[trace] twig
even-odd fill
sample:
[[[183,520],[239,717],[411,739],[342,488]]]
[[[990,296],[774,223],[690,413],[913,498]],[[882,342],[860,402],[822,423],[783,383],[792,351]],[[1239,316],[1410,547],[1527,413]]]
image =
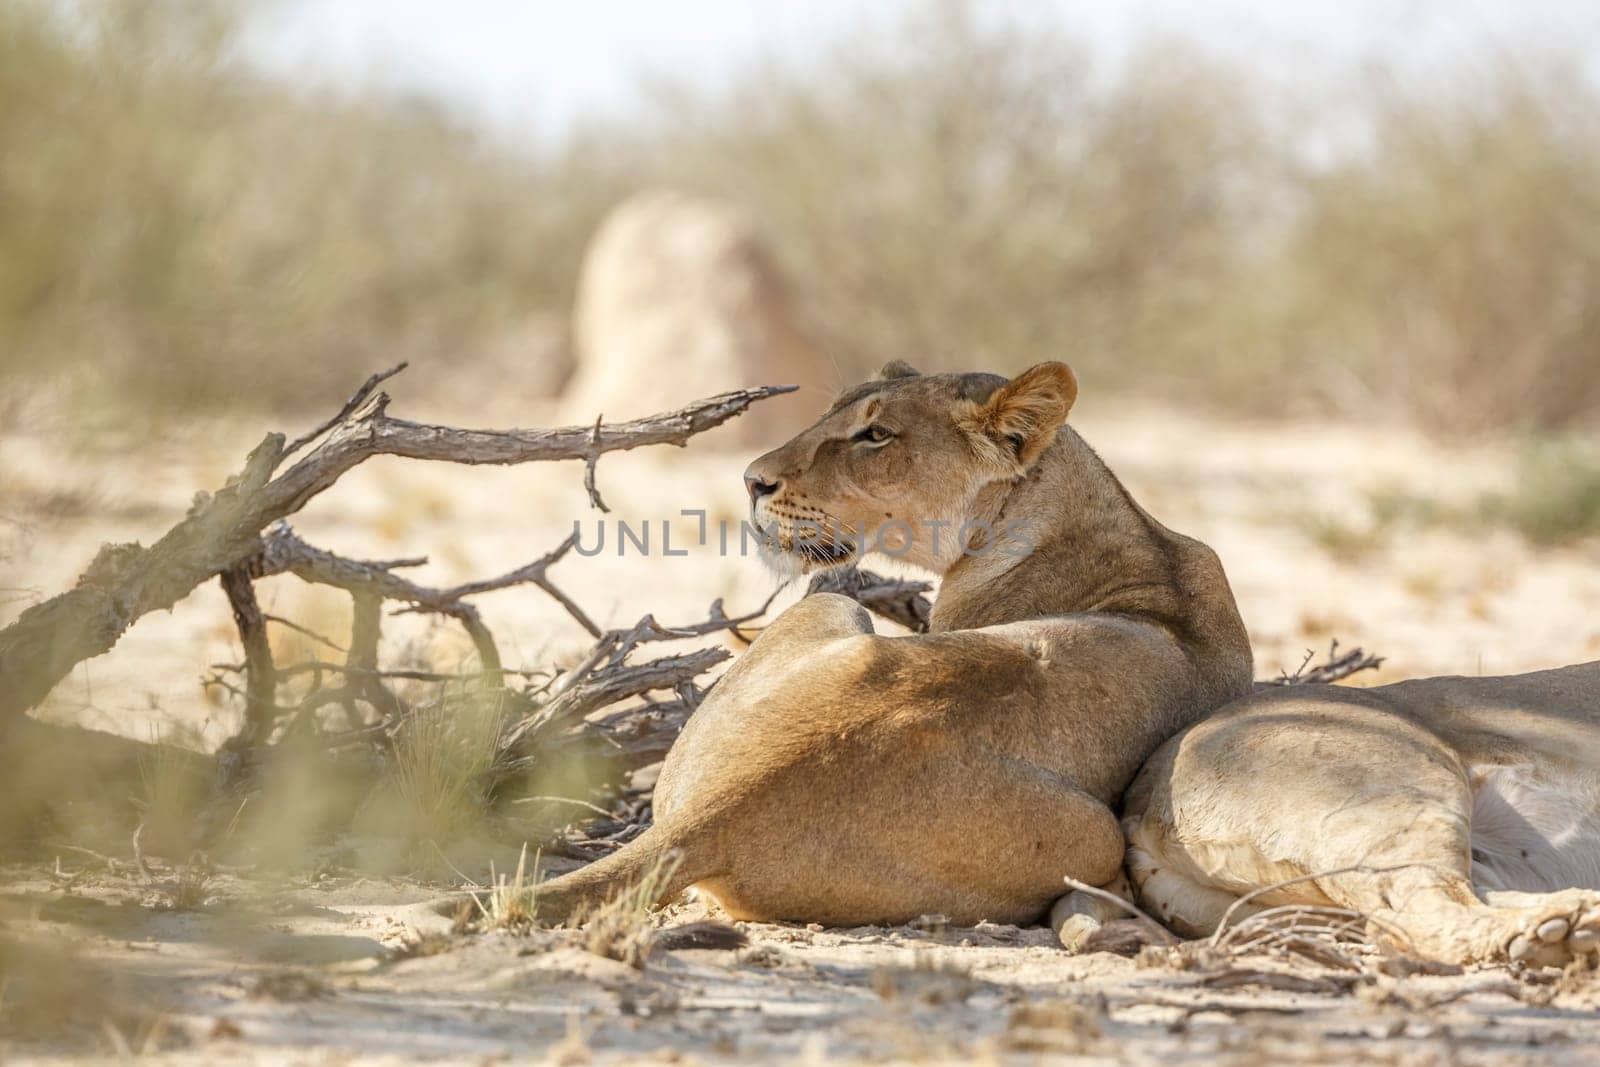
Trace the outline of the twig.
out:
[[[735,617],[727,617],[720,597],[709,606],[707,620],[681,626],[665,627],[656,622],[653,615],[647,614],[628,631],[613,631],[606,637],[616,637],[616,646],[610,654],[610,661],[613,665],[621,662],[640,644],[658,641],[684,639],[722,631],[739,634],[739,626],[764,616],[782,591],[781,587],[772,593],[762,605],[749,613]]]
[[[301,634],[334,650],[343,653],[349,650],[339,645],[330,639],[308,628],[289,619],[269,613],[262,613],[261,617],[264,621],[276,624]],[[391,563],[391,567],[396,565]]]
[[[89,848],[62,842],[55,842],[50,844],[49,848],[80,854],[95,860],[106,866],[109,872],[113,874],[119,873],[121,861]],[[59,866],[59,856],[57,862]]]
[[[1139,920],[1151,930],[1163,946],[1169,946],[1177,943],[1177,939],[1162,925],[1134,904],[1102,888],[1093,886],[1066,875],[1063,880],[1068,887],[1114,905]]]
[[[1258,888],[1237,898],[1224,913],[1209,940],[1210,947],[1218,948],[1235,913],[1252,900],[1294,885],[1349,873],[1381,874],[1414,868],[1417,864],[1400,864],[1383,867],[1372,867],[1364,865],[1354,865],[1302,875]],[[1403,932],[1385,925],[1385,933],[1401,935],[1397,940],[1410,944]],[[1362,915],[1367,922],[1375,921],[1368,915]]]
[[[608,818],[612,818],[612,812],[593,803],[582,799],[543,795],[535,795],[521,798],[514,802],[520,804],[539,802],[562,803],[586,808],[601,816]]]
[[[597,415],[590,443],[596,448],[586,455],[584,483],[591,505],[603,513],[608,513],[609,509],[598,492],[596,481],[596,467],[600,452],[598,451],[603,415]]]
[[[1221,938],[1213,941],[1215,947],[1222,950],[1275,947],[1304,956],[1322,965],[1353,971],[1360,971],[1360,964],[1339,948],[1340,942],[1367,943],[1364,925],[1367,919],[1362,913],[1349,909],[1316,905],[1293,904],[1269,909],[1253,915],[1227,930]]]
[[[1316,684],[1331,684],[1362,671],[1378,669],[1384,661],[1383,657],[1366,654],[1359,646],[1342,655],[1339,654],[1339,641],[1335,639],[1331,642],[1327,662],[1311,667],[1314,656],[1313,650],[1307,650],[1301,663],[1292,674],[1283,671],[1277,679],[1262,684],[1274,686],[1282,686]]]
[[[723,393],[674,411],[624,423],[536,430],[474,430],[412,422],[387,415],[388,396],[375,388],[392,370],[373,376],[332,419],[285,447],[283,434],[268,434],[247,457],[243,471],[215,494],[199,494],[185,518],[149,547],[128,543],[104,546],[73,589],[28,608],[0,634],[0,717],[10,719],[34,706],[81,661],[109,650],[132,623],[152,611],[169,608],[201,583],[259,553],[262,532],[268,525],[297,511],[353,467],[378,454],[473,465],[580,459],[587,461],[599,454],[660,444],[685,445],[690,438],[738,416],[759,400],[793,391],[794,386],[770,386]],[[278,471],[287,455],[316,442],[286,470]]]
[[[344,421],[359,408],[382,382],[395,376],[408,367],[408,361],[403,361],[387,370],[374,373],[346,402],[339,412],[318,427],[298,437],[284,449],[280,458],[286,458],[306,445],[318,439]]]

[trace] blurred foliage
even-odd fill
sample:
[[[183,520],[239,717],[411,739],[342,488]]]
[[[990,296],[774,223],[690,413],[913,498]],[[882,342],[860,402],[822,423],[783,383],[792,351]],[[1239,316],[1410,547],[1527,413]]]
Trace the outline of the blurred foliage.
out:
[[[1245,324],[1234,301],[1255,269],[1251,235],[1261,230],[1271,168],[1270,140],[1245,85],[1224,68],[1180,45],[1152,45],[1113,77],[1092,78],[1089,60],[1072,40],[1055,34],[980,26],[963,5],[943,5],[912,21],[896,40],[844,45],[818,66],[754,73],[717,101],[682,101],[666,122],[670,177],[746,203],[802,286],[810,322],[851,378],[898,357],[925,369],[991,368],[1011,372],[1046,358],[1068,359],[1095,384],[1148,387],[1148,378],[1162,378],[1175,393],[1199,389],[1232,371],[1228,346]]]
[[[1553,548],[1600,536],[1600,446],[1577,435],[1536,436],[1523,442],[1507,488],[1481,494],[1467,501],[1449,501],[1391,486],[1368,494],[1363,509],[1333,513],[1321,511],[1292,512],[1287,516],[1305,537],[1336,558],[1355,563],[1386,547],[1406,530],[1444,528],[1476,533],[1502,528],[1515,531],[1533,545]]]
[[[572,160],[540,165],[493,145],[428,105],[318,95],[265,79],[237,60],[241,4],[187,0],[114,0],[71,7],[17,0],[0,5],[0,374],[19,377],[71,369],[90,395],[128,396],[177,411],[196,403],[327,403],[379,363],[410,355],[453,355],[496,330],[513,328],[529,309],[567,304],[584,238],[613,198],[594,182],[567,173]]]
[[[1104,71],[1065,33],[993,24],[961,2],[920,7],[898,31],[849,39],[797,66],[763,62],[713,94],[656,86],[653,113],[584,126],[559,146],[526,153],[486,137],[426,102],[315,92],[253,72],[236,47],[250,4],[175,0],[88,0],[72,7],[19,0],[0,7],[0,376],[69,372],[108,395],[172,409],[202,402],[323,403],[381,362],[414,355],[464,371],[535,312],[568,313],[584,245],[604,211],[631,190],[666,183],[727,197],[749,211],[787,270],[807,321],[849,380],[894,357],[932,369],[980,366],[1011,371],[1043,358],[1067,358],[1093,386],[1250,411],[1310,409],[1413,418],[1443,432],[1562,426],[1600,410],[1600,90],[1553,58],[1487,61],[1447,85],[1413,86],[1369,75],[1325,88],[1307,117],[1277,88],[1178,42],[1156,42]],[[1320,119],[1350,117],[1364,138],[1313,157]]]
[[[1520,456],[1513,488],[1506,493],[1490,495],[1479,503],[1480,515],[1491,523],[1511,525],[1534,543],[1549,545],[1567,543],[1583,537],[1600,535],[1600,450],[1591,442],[1563,439],[1536,441],[1526,446]]]
[[[1368,150],[1305,180],[1305,214],[1285,253],[1286,268],[1299,274],[1297,314],[1315,357],[1344,363],[1367,380],[1377,403],[1400,401],[1430,428],[1469,431],[1497,425],[1533,429],[1566,425],[1600,412],[1600,92],[1580,73],[1555,61],[1536,70],[1499,60],[1475,83],[1460,82],[1443,95],[1382,95],[1371,105],[1372,133]]]

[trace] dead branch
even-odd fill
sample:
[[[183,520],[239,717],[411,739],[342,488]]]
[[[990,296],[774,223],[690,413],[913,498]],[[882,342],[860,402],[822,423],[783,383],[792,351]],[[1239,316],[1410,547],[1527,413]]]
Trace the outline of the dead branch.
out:
[[[887,578],[850,565],[821,571],[814,576],[807,590],[807,595],[825,592],[842,594],[857,601],[874,613],[918,633],[928,632],[932,606],[926,595],[932,588],[930,583]]]
[[[12,719],[37,704],[77,663],[110,650],[126,629],[148,612],[170,607],[200,584],[262,552],[260,533],[274,522],[297,511],[346,472],[371,456],[384,455],[466,464],[501,464],[580,459],[591,465],[603,453],[659,444],[685,445],[690,438],[743,413],[753,402],[794,389],[784,385],[726,392],[669,413],[619,424],[528,430],[471,430],[406,421],[388,415],[389,397],[376,387],[400,367],[369,378],[335,417],[286,446],[283,434],[271,433],[248,455],[242,472],[214,494],[198,494],[187,516],[153,545],[121,544],[104,546],[72,590],[26,609],[0,636],[0,721]],[[482,642],[469,606],[459,608],[457,618]],[[480,649],[486,665],[499,662],[486,641]],[[310,447],[308,452],[285,470],[279,469],[297,450]]]
[[[1316,872],[1286,879],[1268,886],[1264,886],[1242,895],[1231,904],[1219,921],[1208,942],[1208,947],[1218,949],[1232,933],[1231,926],[1234,914],[1253,901],[1291,886],[1330,877],[1353,873],[1370,874],[1384,874],[1419,866],[1414,864],[1399,864],[1379,867],[1356,865]],[[1409,938],[1400,930],[1388,923],[1380,924],[1370,916],[1355,912],[1345,913],[1344,909],[1324,909],[1323,912],[1338,912],[1335,918],[1349,920],[1358,918],[1366,924],[1378,926],[1391,941],[1413,951]],[[1308,913],[1309,904],[1270,909],[1271,915],[1264,911],[1251,917],[1260,923],[1274,922],[1285,915],[1293,925],[1301,917],[1289,914],[1297,910]]]
[[[408,361],[403,361],[393,367],[373,374],[346,402],[339,412],[319,426],[297,438],[284,449],[282,455],[286,458],[324,435],[346,419],[365,402],[382,382],[396,375],[408,367]]]
[[[503,668],[497,644],[468,597],[521,584],[535,584],[547,591],[555,589],[546,572],[578,543],[576,532],[540,559],[498,577],[442,589],[424,586],[393,572],[391,564],[345,558],[307,544],[286,522],[279,522],[262,538],[260,551],[243,563],[251,577],[259,578],[290,572],[305,581],[344,589],[357,599],[357,622],[362,622],[364,609],[368,620],[353,637],[351,655],[362,661],[353,665],[370,669],[376,662],[376,626],[370,617],[375,604],[387,599],[408,603],[407,611],[423,611],[447,616],[459,622],[474,644],[483,672],[496,675]],[[574,617],[592,633],[600,632],[580,610]],[[556,599],[568,608],[575,608],[563,594]]]
[[[221,574],[221,584],[227,596],[240,637],[246,664],[245,717],[245,735],[254,743],[265,741],[272,728],[276,710],[275,705],[278,680],[264,618],[259,606],[253,583],[247,569],[234,565]]]
[[[344,664],[316,658],[273,668],[278,683],[310,676],[310,687],[293,706],[280,707],[264,696],[261,729],[244,731],[224,748],[234,755],[221,794],[229,805],[270,751],[315,738],[315,747],[325,752],[362,744],[388,745],[412,713],[385,683],[396,680],[478,683],[498,701],[506,722],[487,784],[491,790],[533,767],[577,755],[573,746],[585,746],[584,758],[600,757],[618,774],[661,759],[703,695],[696,680],[729,656],[724,649],[711,648],[634,665],[627,658],[644,644],[731,632],[765,614],[777,593],[753,612],[729,617],[720,599],[712,603],[705,619],[679,626],[664,626],[648,614],[632,627],[604,632],[577,666],[564,674],[511,670],[500,666],[494,640],[467,598],[521,584],[536,584],[565,602],[547,572],[576,546],[576,534],[539,559],[500,576],[441,589],[425,586],[392,572],[395,566],[425,560],[367,561],[345,558],[310,545],[279,521],[261,541],[260,551],[231,572],[242,576],[247,590],[252,579],[284,574],[345,590],[352,596],[354,610],[349,652]],[[478,648],[483,669],[473,674],[382,669],[376,657],[383,602],[403,602],[400,612],[429,611],[459,620]],[[207,682],[245,699],[250,695],[226,679],[243,673],[247,686],[258,674],[248,650],[243,664],[216,664]],[[647,802],[608,838],[583,840],[598,848],[611,848],[649,821]],[[313,713],[334,703],[346,707],[348,730],[324,733]],[[550,677],[519,692],[503,687],[507,676]],[[587,716],[634,697],[643,701],[591,723]],[[377,710],[379,722],[368,722],[356,711],[357,700]],[[674,701],[652,703],[649,693],[673,691]],[[580,855],[584,846],[574,837],[569,851]],[[287,724],[273,741],[274,723]],[[441,689],[436,708],[449,699]],[[588,618],[573,608],[580,623]]]
[[[567,688],[506,733],[499,746],[504,757],[512,759],[538,748],[543,738],[551,732],[621,700],[660,690],[675,690],[693,680],[731,656],[726,649],[708,648],[639,664],[617,664],[593,671]]]
[[[1261,686],[1280,686],[1322,684],[1331,684],[1362,671],[1378,669],[1384,661],[1383,657],[1366,654],[1359,646],[1343,654],[1339,653],[1339,641],[1335,638],[1331,643],[1326,662],[1313,665],[1314,652],[1308,649],[1301,663],[1292,674],[1284,672],[1277,679],[1257,684]]]

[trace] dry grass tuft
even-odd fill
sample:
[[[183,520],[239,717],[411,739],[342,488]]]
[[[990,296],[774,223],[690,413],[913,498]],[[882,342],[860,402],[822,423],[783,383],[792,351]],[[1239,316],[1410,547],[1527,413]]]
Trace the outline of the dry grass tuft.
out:
[[[1024,1003],[1011,1010],[999,1044],[1005,1052],[1039,1054],[1056,1056],[1093,1054],[1100,1049],[1103,1041],[1104,1008],[1066,1000],[1045,1000]]]
[[[884,1001],[908,1001],[929,1005],[957,1004],[965,1001],[980,989],[980,984],[972,978],[970,968],[925,949],[916,949],[910,966],[888,965],[875,968],[870,977],[871,988]]]
[[[1479,504],[1479,514],[1488,521],[1511,526],[1535,544],[1554,545],[1600,535],[1600,449],[1591,442],[1575,439],[1538,440],[1526,445],[1519,458],[1511,491],[1487,497]]]
[[[622,962],[636,969],[643,970],[656,946],[657,932],[651,924],[651,907],[676,870],[681,858],[674,854],[662,857],[635,883],[582,919],[581,945],[587,951],[601,957]]]
[[[153,745],[140,756],[138,762],[139,790],[133,801],[140,823],[143,846],[160,853],[186,855],[198,844],[200,835],[199,817],[212,785],[205,776],[196,773],[194,762],[183,757],[186,750],[203,751],[201,739],[170,730],[166,736],[151,738]]]
[[[323,998],[330,995],[331,991],[319,976],[309,971],[294,969],[285,969],[260,975],[249,983],[249,994],[252,998],[286,1002],[300,1002]]]
[[[491,860],[491,885],[481,892],[473,891],[472,900],[478,910],[481,928],[499,930],[523,936],[536,927],[538,887],[527,864],[527,848],[525,843],[521,849],[516,869],[513,875],[495,874]],[[533,871],[537,870],[539,857],[536,851]]]
[[[493,837],[492,775],[505,718],[502,693],[467,690],[458,693],[441,691],[439,698],[415,709],[396,733],[388,759],[355,824],[357,829],[399,843],[405,868],[448,874],[448,862],[441,863],[442,849],[456,842]]]
[[[189,911],[201,908],[208,899],[208,889],[215,871],[204,854],[197,853],[175,870],[173,880],[163,885],[155,906],[164,910]]]

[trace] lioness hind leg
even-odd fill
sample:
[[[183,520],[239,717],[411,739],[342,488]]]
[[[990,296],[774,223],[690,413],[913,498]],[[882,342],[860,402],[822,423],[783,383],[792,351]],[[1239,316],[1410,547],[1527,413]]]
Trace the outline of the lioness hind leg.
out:
[[[1435,822],[1433,829],[1413,824],[1404,842],[1371,849],[1323,852],[1294,864],[1309,880],[1271,889],[1293,875],[1286,869],[1260,878],[1257,884],[1225,888],[1193,870],[1193,857],[1145,827],[1135,828],[1127,861],[1140,904],[1181,934],[1195,937],[1209,935],[1241,895],[1258,890],[1270,890],[1232,912],[1234,924],[1267,907],[1293,903],[1344,907],[1367,915],[1371,935],[1409,954],[1456,963],[1517,961],[1560,966],[1579,955],[1600,950],[1600,892],[1576,889],[1543,894],[1495,892],[1480,901],[1463,869],[1470,862],[1441,810],[1430,820],[1419,814],[1415,823]],[[1235,841],[1231,858],[1236,870],[1272,870],[1284,857],[1268,860],[1265,850],[1248,858]]]
[[[1232,908],[1232,921],[1240,921],[1263,909],[1250,902],[1235,908],[1239,895],[1209,883],[1185,870],[1182,861],[1166,855],[1159,836],[1141,832],[1130,840],[1126,863],[1131,883],[1135,888],[1136,898],[1151,914],[1183,937],[1209,936]]]
[[[1575,889],[1542,894],[1490,893],[1487,902],[1477,899],[1469,880],[1456,872],[1421,866],[1396,870],[1364,869],[1320,880],[1327,894],[1339,904],[1366,913],[1375,936],[1422,956],[1458,963],[1522,962],[1559,966],[1600,948],[1600,892]]]
[[[1254,699],[1235,714],[1209,720],[1164,746],[1147,764],[1125,798],[1123,826],[1130,843],[1130,871],[1142,905],[1183,932],[1197,936],[1227,902],[1261,890],[1257,905],[1311,904],[1340,906],[1366,914],[1376,935],[1418,955],[1458,963],[1516,960],[1557,964],[1600,943],[1600,892],[1574,889],[1545,894],[1478,896],[1470,877],[1473,795],[1464,766],[1442,739],[1386,708],[1377,695],[1331,690]]]

